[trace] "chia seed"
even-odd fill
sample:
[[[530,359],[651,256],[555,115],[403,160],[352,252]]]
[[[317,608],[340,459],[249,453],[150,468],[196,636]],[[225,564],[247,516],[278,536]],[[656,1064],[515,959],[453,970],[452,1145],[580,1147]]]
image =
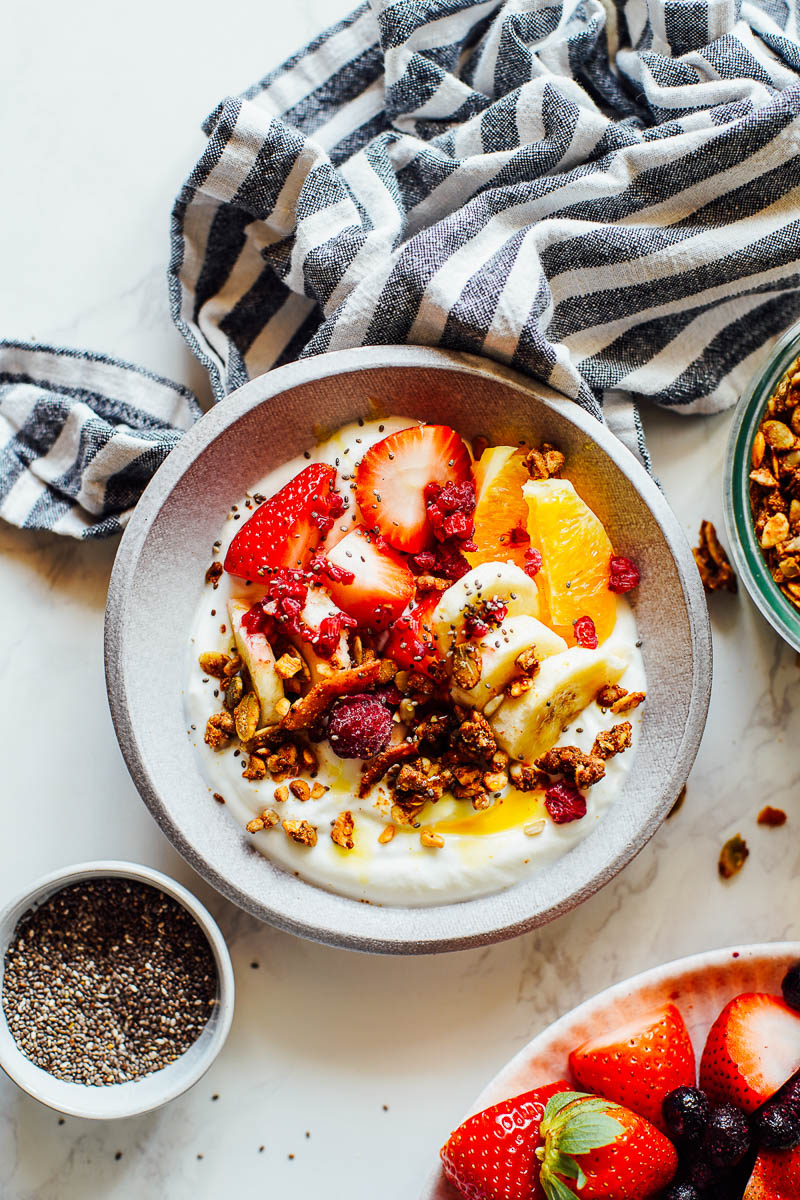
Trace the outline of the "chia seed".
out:
[[[212,950],[198,923],[177,901],[151,886],[122,878],[113,877],[86,880],[67,886],[21,917],[6,953],[2,995],[3,1009],[10,1032],[21,1052],[32,1062],[60,1080],[98,1086],[131,1081],[160,1070],[183,1054],[202,1032],[216,1004],[217,976]]]

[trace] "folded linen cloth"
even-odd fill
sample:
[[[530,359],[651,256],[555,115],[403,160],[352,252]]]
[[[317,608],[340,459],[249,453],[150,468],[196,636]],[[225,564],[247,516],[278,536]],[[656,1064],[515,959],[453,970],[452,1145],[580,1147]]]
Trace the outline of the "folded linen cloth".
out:
[[[643,398],[689,412],[713,412],[732,404],[763,346],[800,316],[800,16],[790,0],[370,0],[240,97],[224,100],[205,124],[209,144],[174,205],[169,281],[173,318],[208,373],[217,399],[264,371],[299,357],[352,346],[410,342],[482,353],[546,382],[600,418],[614,409],[615,428],[635,431],[635,404]],[[128,510],[107,511],[96,490],[78,488],[67,532],[106,533]],[[184,401],[180,419],[165,415],[161,446],[166,453],[191,410]],[[158,464],[151,444],[139,477]],[[43,506],[23,523],[48,525]],[[7,472],[0,467],[0,502]]]

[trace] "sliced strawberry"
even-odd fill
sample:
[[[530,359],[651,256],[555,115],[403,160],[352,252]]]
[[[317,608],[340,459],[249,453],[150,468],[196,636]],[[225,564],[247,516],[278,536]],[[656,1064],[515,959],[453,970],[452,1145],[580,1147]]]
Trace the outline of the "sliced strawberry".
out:
[[[678,1166],[678,1154],[669,1139],[650,1123],[628,1109],[598,1097],[572,1093],[572,1097],[557,1096],[549,1102],[541,1127],[545,1147],[540,1174],[540,1184],[548,1200],[640,1200],[646,1200],[660,1192],[673,1178]]]
[[[433,531],[428,520],[424,490],[432,482],[442,487],[448,482],[459,483],[471,479],[471,460],[466,445],[454,430],[445,425],[421,425],[393,433],[374,445],[365,453],[356,470],[356,497],[365,526],[380,533],[391,546],[414,555],[433,542]]]
[[[440,1153],[445,1175],[467,1200],[539,1200],[543,1194],[537,1185],[538,1163],[535,1151],[542,1144],[539,1129],[548,1102],[554,1094],[570,1091],[570,1085],[563,1081],[544,1086],[493,1106],[467,1119],[451,1136]]]
[[[790,1150],[781,1151],[771,1150],[761,1150],[756,1159],[751,1177],[744,1194],[743,1200],[800,1200],[800,1147]]]
[[[426,674],[437,674],[437,668],[441,662],[438,645],[431,622],[431,616],[439,601],[439,592],[430,592],[405,615],[398,618],[390,628],[388,638],[383,652],[385,656],[393,659],[400,669],[409,670]]]
[[[758,993],[745,993],[738,996],[725,1007],[708,1034],[700,1065],[700,1084],[714,1104],[732,1102],[750,1114],[772,1096],[800,1067],[800,1015],[775,996]]]
[[[639,1019],[590,1040],[573,1051],[569,1058],[570,1070],[581,1087],[624,1105],[660,1128],[664,1128],[661,1108],[664,1097],[675,1088],[696,1085],[695,1057],[690,1038],[681,1014],[673,1004],[667,1004]]]
[[[232,575],[258,582],[270,568],[284,567],[303,568],[344,507],[341,496],[333,491],[336,469],[326,464],[310,464],[273,496],[258,507],[232,540],[224,562],[224,569]]]
[[[375,631],[387,628],[406,608],[414,592],[415,580],[405,560],[388,546],[361,526],[357,526],[332,548],[327,555],[328,561],[354,575],[350,582],[331,579],[327,584],[329,592],[337,606],[355,618],[360,626]]]

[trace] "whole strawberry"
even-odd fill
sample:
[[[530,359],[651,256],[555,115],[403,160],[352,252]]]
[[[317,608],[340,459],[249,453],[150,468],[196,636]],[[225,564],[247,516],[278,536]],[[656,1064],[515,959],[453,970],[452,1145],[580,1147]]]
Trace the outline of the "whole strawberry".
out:
[[[646,1200],[666,1187],[674,1177],[678,1166],[677,1152],[671,1142],[653,1125],[628,1109],[599,1097],[576,1093],[556,1095],[548,1104],[540,1129],[544,1144],[535,1152],[542,1162],[539,1183],[548,1200]]]
[[[493,1106],[467,1119],[451,1136],[440,1153],[445,1174],[467,1200],[535,1200],[543,1195],[536,1181],[539,1165],[536,1150],[542,1143],[539,1130],[549,1101],[556,1093],[570,1093],[570,1083],[561,1081],[531,1091]]]
[[[800,1147],[790,1150],[781,1151],[773,1150],[762,1150],[757,1157],[752,1174],[744,1194],[744,1200],[800,1200]]]

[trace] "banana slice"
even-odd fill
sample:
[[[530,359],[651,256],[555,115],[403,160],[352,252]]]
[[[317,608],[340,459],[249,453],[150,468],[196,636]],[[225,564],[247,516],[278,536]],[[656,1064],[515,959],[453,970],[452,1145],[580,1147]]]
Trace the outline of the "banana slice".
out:
[[[575,647],[544,660],[531,688],[519,697],[505,699],[490,720],[500,747],[517,760],[532,761],[550,749],[558,740],[564,727],[593,701],[598,691],[604,684],[617,682],[627,667],[626,659],[603,648],[595,650]]]
[[[535,648],[537,657],[540,661],[547,657],[568,650],[566,641],[534,617],[524,615],[508,618],[496,629],[471,643],[480,654],[481,673],[477,683],[468,690],[453,684],[451,691],[456,702],[465,706],[482,709],[492,700],[519,671],[516,665],[516,658],[525,650]]]
[[[348,647],[347,631],[343,630],[332,656],[324,659],[317,654],[310,643],[296,636],[292,639],[297,649],[301,654],[310,670],[313,684],[317,682],[331,668],[336,670],[353,665]],[[311,630],[318,630],[323,620],[342,613],[323,588],[310,588],[300,617]],[[320,664],[323,668],[320,674]]]
[[[446,654],[461,637],[466,617],[471,609],[479,609],[482,601],[493,599],[501,600],[508,608],[507,617],[523,615],[539,616],[539,599],[537,585],[521,568],[511,562],[488,562],[475,567],[445,590],[432,616],[432,624],[442,653]]]
[[[242,626],[242,619],[249,609],[250,605],[239,600],[230,599],[227,606],[232,630],[238,652],[249,672],[252,685],[260,704],[262,725],[273,724],[280,720],[278,702],[284,698],[283,683],[275,668],[275,658],[269,642],[263,632],[250,633]]]

